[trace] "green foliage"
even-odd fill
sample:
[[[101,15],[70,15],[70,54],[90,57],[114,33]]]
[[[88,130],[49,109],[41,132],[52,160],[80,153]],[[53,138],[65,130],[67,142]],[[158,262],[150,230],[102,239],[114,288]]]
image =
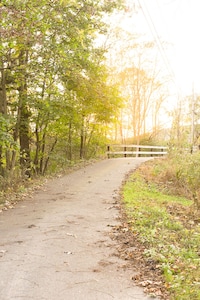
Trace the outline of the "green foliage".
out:
[[[136,233],[140,240],[145,246],[144,256],[148,259],[153,259],[156,263],[157,267],[161,269],[166,282],[166,286],[171,293],[170,299],[190,299],[195,300],[200,298],[199,286],[200,268],[199,250],[200,238],[200,227],[194,222],[192,227],[188,223],[187,215],[181,213],[181,209],[187,210],[191,205],[191,201],[184,198],[167,194],[162,192],[139,170],[132,175],[126,183],[123,189],[124,201],[129,221],[131,225],[131,229]],[[176,215],[177,206],[179,209]]]
[[[0,146],[4,147],[11,147],[9,146],[14,145],[14,143],[12,135],[10,132],[10,124],[9,120],[5,118],[1,113],[0,116]]]
[[[0,136],[1,140],[1,145],[8,148],[1,148],[0,158],[1,162],[6,161],[6,168],[14,170],[20,159],[21,169],[27,168],[35,173],[44,174],[58,153],[65,153],[64,161],[73,160],[79,156],[83,158],[91,157],[100,150],[104,143],[104,138],[97,140],[96,135],[105,130],[108,123],[116,119],[122,100],[119,95],[117,88],[108,83],[108,76],[107,71],[103,65],[104,51],[93,46],[97,34],[106,31],[106,26],[102,20],[103,16],[119,6],[120,1],[91,1],[67,0],[59,1],[41,0],[11,1],[5,0],[0,3],[0,24],[1,28],[0,43],[0,64],[1,68],[0,77],[0,90],[4,91],[4,98],[0,99],[0,108],[4,106]],[[18,147],[15,154],[7,146],[14,142]],[[12,119],[12,126],[7,125],[8,119]]]
[[[174,149],[174,150],[166,159],[159,162],[155,166],[152,170],[153,173],[166,183],[168,188],[175,193],[180,193],[193,200],[195,208],[198,210],[200,209],[200,191],[199,187],[200,177],[200,169],[199,165],[200,157],[200,153],[198,152],[191,154],[183,150],[179,151]]]

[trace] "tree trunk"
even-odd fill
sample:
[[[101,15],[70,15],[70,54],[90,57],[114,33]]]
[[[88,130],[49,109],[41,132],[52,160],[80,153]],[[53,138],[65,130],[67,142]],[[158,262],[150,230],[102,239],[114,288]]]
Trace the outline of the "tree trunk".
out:
[[[45,149],[46,145],[46,130],[45,130],[42,137],[41,146],[41,153],[40,164],[39,168],[40,174],[43,174],[44,162]]]
[[[39,156],[41,145],[41,143],[39,135],[38,123],[39,121],[39,117],[38,115],[38,119],[36,123],[35,138],[36,138],[35,145],[36,147],[35,152],[35,156],[33,161],[36,174],[40,173],[39,172]]]
[[[18,111],[19,115],[18,122],[19,122],[17,125],[19,129],[20,152],[20,163],[21,167],[26,169],[26,170],[30,168],[30,142],[29,123],[30,113],[28,108],[27,99],[27,88],[26,69],[28,61],[28,51],[21,51],[19,58],[19,65],[23,68],[21,76],[19,76],[19,80],[21,80],[18,90],[19,92],[19,106]]]
[[[6,85],[5,72],[3,62],[1,64],[1,72],[0,91],[0,114],[4,115],[3,116],[7,115],[7,104]],[[0,146],[0,175],[4,176],[3,158],[3,148],[1,144]]]
[[[84,159],[84,155],[85,139],[85,135],[84,120],[84,116],[82,116],[81,132],[80,141],[80,159]]]
[[[68,146],[67,157],[71,162],[72,158],[72,122],[70,119],[69,123],[69,127],[68,140]]]
[[[43,176],[45,173],[46,173],[50,157],[50,155],[53,151],[57,143],[58,140],[57,137],[53,143],[48,155],[47,159],[46,159],[42,173]]]
[[[84,157],[84,130],[82,127],[81,131],[80,144],[80,159],[83,159]]]
[[[7,113],[7,101],[6,88],[6,84],[5,71],[3,67],[3,64],[2,66],[1,73],[0,90],[0,112],[4,115],[8,114]]]

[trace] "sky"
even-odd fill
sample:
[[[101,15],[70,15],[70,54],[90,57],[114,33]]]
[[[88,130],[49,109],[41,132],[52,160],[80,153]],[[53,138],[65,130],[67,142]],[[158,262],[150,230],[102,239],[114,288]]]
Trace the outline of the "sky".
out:
[[[200,0],[142,0],[134,1],[128,0],[130,9],[124,17],[124,24],[128,25],[129,31],[133,30],[133,34],[136,31],[146,35],[147,39],[155,39],[162,59],[166,67],[173,78],[173,83],[181,95],[191,95],[194,89],[195,93],[200,93],[200,16]],[[168,45],[166,47],[162,45],[161,41],[164,41]],[[137,14],[131,12],[134,7],[137,12]]]
[[[162,69],[161,76],[161,80],[167,78],[171,78],[170,82],[167,81],[166,99],[160,114],[162,122],[167,127],[171,126],[172,119],[168,113],[174,111],[180,104],[184,102],[187,96],[196,95],[200,95],[200,0],[126,0],[126,12],[118,13],[108,20],[111,26],[111,31],[117,28],[122,28],[125,32],[129,32],[133,39],[137,44],[137,36],[141,37],[139,41],[144,38],[145,41],[156,41],[156,50],[160,58],[159,65]],[[150,67],[155,67],[155,55],[151,51],[144,54],[153,54]],[[115,58],[111,49],[110,57],[115,61]],[[123,38],[119,48],[124,44]],[[112,45],[112,34],[111,36],[111,47]],[[123,48],[126,49],[126,43]]]

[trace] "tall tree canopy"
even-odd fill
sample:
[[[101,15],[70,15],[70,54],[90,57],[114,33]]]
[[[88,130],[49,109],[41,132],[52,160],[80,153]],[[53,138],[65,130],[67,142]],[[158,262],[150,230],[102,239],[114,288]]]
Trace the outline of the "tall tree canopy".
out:
[[[19,165],[24,172],[34,170],[34,172],[44,174],[52,157],[58,155],[64,159],[73,159],[78,152],[81,158],[88,156],[98,147],[99,137],[105,129],[105,124],[109,123],[116,117],[121,101],[115,86],[108,85],[108,75],[103,65],[104,53],[102,49],[93,47],[97,33],[105,32],[106,27],[102,20],[105,13],[110,13],[119,5],[119,1],[106,0],[102,1],[96,0],[18,0],[14,1],[2,0],[0,4],[0,134],[0,174],[4,176],[7,172],[12,172]]]

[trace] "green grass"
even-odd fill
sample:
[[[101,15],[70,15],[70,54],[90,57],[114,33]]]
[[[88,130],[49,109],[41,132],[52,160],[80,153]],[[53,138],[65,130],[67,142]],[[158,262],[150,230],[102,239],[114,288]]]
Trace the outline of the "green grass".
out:
[[[146,182],[139,172],[135,172],[126,183],[123,188],[123,194],[125,207],[131,226],[131,230],[139,235],[140,242],[144,244],[146,249],[144,253],[146,257],[154,259],[157,263],[162,271],[167,287],[171,295],[170,299],[177,300],[200,300],[200,225],[195,225],[190,227],[185,225],[184,216],[178,217],[170,212],[168,208],[171,207],[171,210],[181,207],[185,209],[190,209],[191,201],[185,198],[164,194],[157,189],[155,184],[151,184]]]

